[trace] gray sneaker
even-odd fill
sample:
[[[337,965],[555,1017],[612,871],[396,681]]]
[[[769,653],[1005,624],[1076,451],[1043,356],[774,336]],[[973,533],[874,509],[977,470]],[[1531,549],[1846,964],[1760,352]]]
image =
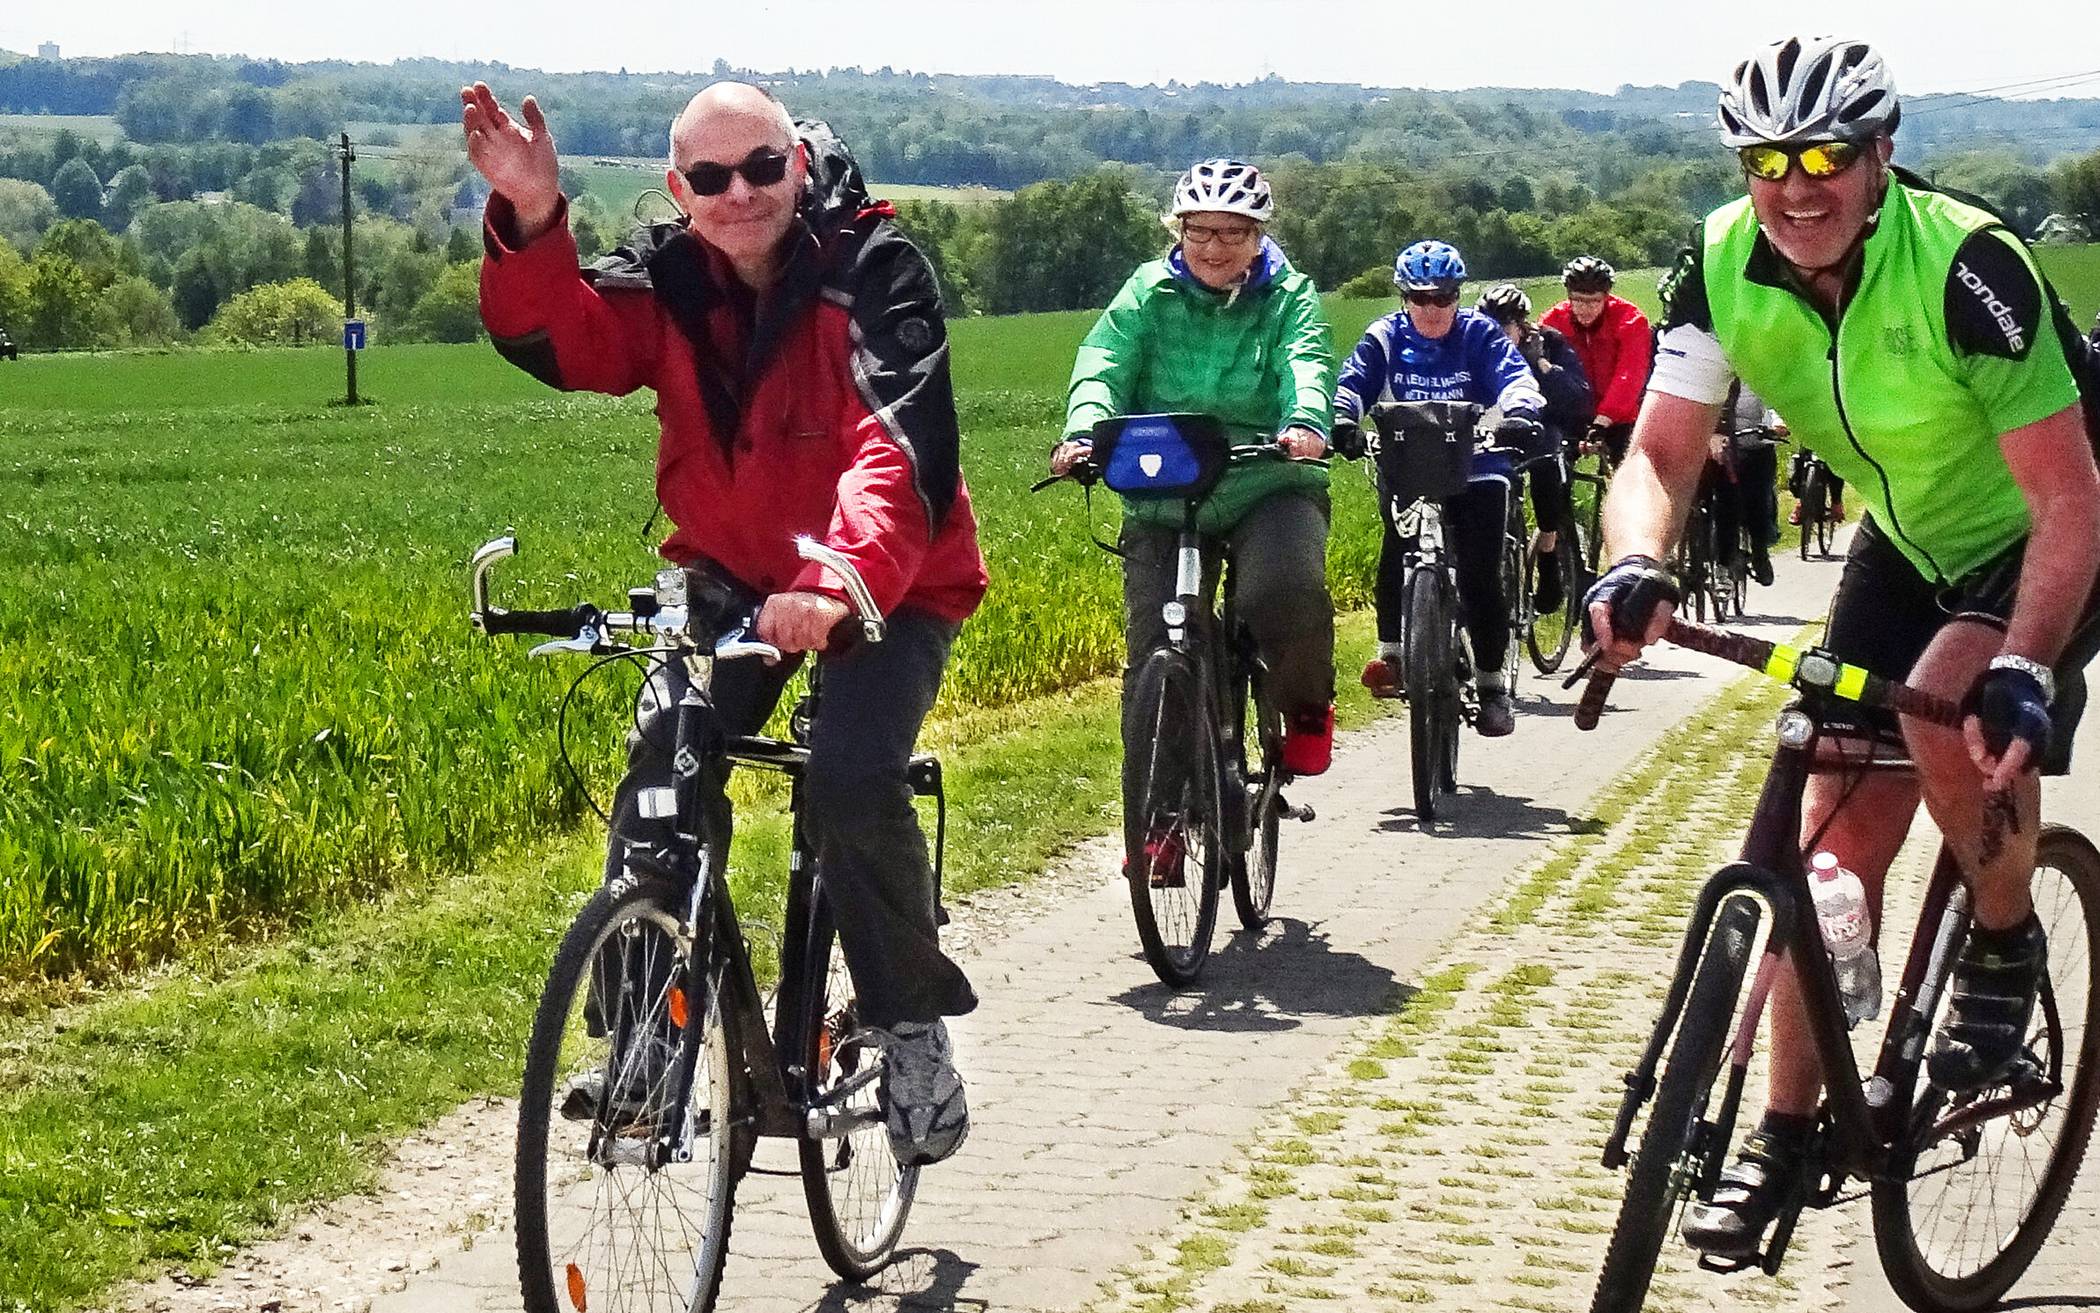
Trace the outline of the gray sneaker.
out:
[[[889,1030],[882,1048],[884,1068],[881,1092],[887,1115],[887,1129],[893,1153],[902,1166],[935,1164],[951,1156],[967,1138],[969,1125],[964,1086],[954,1067],[951,1042],[943,1020],[928,1022],[901,1022]]]

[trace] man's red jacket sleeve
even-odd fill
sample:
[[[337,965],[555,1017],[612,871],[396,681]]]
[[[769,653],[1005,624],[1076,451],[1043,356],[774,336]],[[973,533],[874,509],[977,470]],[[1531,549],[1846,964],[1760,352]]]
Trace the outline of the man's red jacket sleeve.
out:
[[[492,194],[485,216],[480,305],[482,320],[499,352],[543,382],[560,389],[625,395],[653,379],[661,347],[660,324],[651,295],[602,292],[582,275],[564,197],[552,227],[521,246],[514,246],[516,216],[506,198]]]

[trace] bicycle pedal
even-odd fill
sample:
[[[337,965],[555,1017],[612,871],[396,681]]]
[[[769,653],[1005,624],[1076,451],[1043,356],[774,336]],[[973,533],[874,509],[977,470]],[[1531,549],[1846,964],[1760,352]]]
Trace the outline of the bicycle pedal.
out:
[[[1747,1258],[1736,1258],[1700,1253],[1697,1259],[1697,1265],[1700,1269],[1724,1275],[1730,1275],[1761,1266],[1762,1256]]]
[[[1278,803],[1279,815],[1284,818],[1300,822],[1312,822],[1315,818],[1315,811],[1311,805],[1292,805],[1279,796]]]

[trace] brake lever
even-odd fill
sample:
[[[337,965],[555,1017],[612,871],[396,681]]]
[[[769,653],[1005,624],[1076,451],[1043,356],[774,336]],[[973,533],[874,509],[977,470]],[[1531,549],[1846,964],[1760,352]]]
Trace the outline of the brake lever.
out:
[[[594,655],[605,649],[606,645],[597,625],[585,625],[574,638],[554,640],[537,645],[530,650],[528,655],[535,658],[566,653]]]

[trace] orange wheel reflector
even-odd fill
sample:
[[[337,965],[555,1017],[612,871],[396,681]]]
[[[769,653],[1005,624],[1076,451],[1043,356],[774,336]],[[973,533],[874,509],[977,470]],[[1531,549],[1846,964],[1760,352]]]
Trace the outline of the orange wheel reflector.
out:
[[[833,1034],[827,1024],[819,1033],[817,1041],[816,1067],[819,1073],[828,1072],[833,1058],[835,1045]]]
[[[566,1270],[566,1281],[569,1297],[577,1313],[586,1313],[587,1303],[584,1277],[577,1264],[569,1263]]]
[[[668,1011],[670,1020],[675,1027],[681,1030],[687,1027],[689,1015],[686,991],[682,988],[673,987],[668,994]]]

